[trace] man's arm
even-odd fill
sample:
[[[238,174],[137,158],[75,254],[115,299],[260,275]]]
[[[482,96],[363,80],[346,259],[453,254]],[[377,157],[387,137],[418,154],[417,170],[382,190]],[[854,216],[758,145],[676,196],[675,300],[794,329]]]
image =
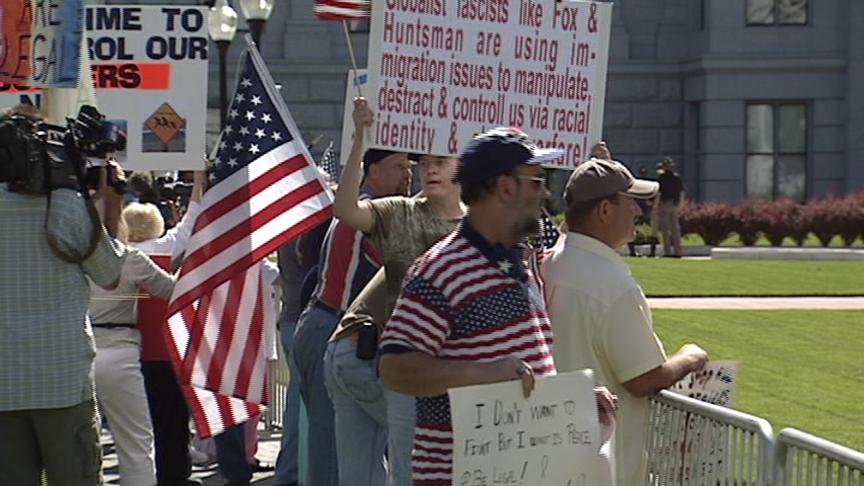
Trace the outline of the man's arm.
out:
[[[382,381],[386,387],[399,392],[420,397],[428,397],[446,394],[448,389],[471,385],[486,384],[521,379],[525,398],[529,396],[535,385],[534,375],[530,366],[518,358],[511,356],[488,362],[477,362],[437,358],[420,351],[410,351],[402,353],[388,353],[383,355],[380,362],[380,370]]]
[[[702,348],[694,344],[685,344],[676,353],[668,358],[662,365],[622,384],[629,393],[637,397],[651,396],[666,388],[670,387],[689,373],[701,369],[708,360],[708,355]]]
[[[103,202],[103,207],[102,222],[106,230],[110,236],[116,238],[120,221],[120,216],[122,208],[123,195],[118,193],[111,185],[116,182],[120,182],[125,181],[125,176],[117,163],[112,160],[108,160],[104,168],[100,173],[99,197]]]
[[[353,117],[355,128],[353,143],[345,166],[340,177],[338,188],[335,194],[334,209],[334,216],[358,230],[367,233],[373,228],[373,212],[363,202],[358,201],[362,172],[363,142],[365,135],[365,131],[371,124],[373,120],[373,115],[367,104],[365,98],[355,98]]]

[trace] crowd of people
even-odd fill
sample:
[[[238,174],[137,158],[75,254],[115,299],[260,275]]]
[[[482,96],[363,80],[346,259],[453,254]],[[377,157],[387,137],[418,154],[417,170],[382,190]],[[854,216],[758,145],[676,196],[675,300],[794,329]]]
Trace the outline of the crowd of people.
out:
[[[354,139],[336,190],[332,220],[282,246],[262,282],[279,297],[280,310],[270,326],[281,338],[290,371],[280,451],[275,466],[275,485],[298,485],[299,413],[301,402],[309,415],[307,486],[451,485],[453,447],[448,388],[517,380],[528,398],[538,377],[587,368],[594,370],[597,421],[615,433],[597,453],[605,484],[638,485],[647,479],[648,397],[704,366],[709,356],[693,343],[668,356],[655,334],[647,301],[618,250],[632,241],[642,202],[658,200],[661,220],[673,220],[684,186],[636,178],[600,143],[572,174],[566,186],[564,222],[555,230],[544,211],[549,194],[543,166],[564,156],[560,150],[539,148],[522,130],[500,127],[475,135],[456,157],[364,148],[365,133],[375,118],[364,98],[354,100]],[[38,485],[44,474],[51,486],[100,484],[99,409],[104,414],[117,446],[121,486],[166,486],[196,484],[191,477],[189,413],[161,337],[162,318],[140,319],[138,303],[144,295],[168,298],[206,186],[205,173],[196,173],[187,209],[170,229],[158,206],[124,198],[110,183],[125,179],[121,167],[108,162],[91,200],[67,188],[36,196],[0,189],[0,274],[0,443],[18,445],[0,448],[0,485]],[[250,484],[254,467],[254,423],[230,428],[214,439],[220,470],[230,486]],[[680,255],[680,237],[672,230],[666,252]],[[409,194],[415,164],[421,177],[420,193]]]

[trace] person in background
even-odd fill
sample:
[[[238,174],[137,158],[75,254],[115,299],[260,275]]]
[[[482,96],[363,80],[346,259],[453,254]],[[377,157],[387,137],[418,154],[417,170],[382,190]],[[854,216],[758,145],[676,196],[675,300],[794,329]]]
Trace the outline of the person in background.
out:
[[[421,175],[421,193],[413,198],[401,196],[359,201],[358,196],[360,181],[360,158],[365,131],[375,118],[365,99],[355,98],[353,118],[355,126],[354,145],[342,173],[334,204],[334,215],[343,222],[364,233],[379,251],[384,261],[386,287],[384,317],[380,322],[386,322],[394,306],[407,270],[416,258],[456,227],[465,210],[460,201],[460,189],[454,178],[458,162],[454,157],[426,155],[418,155]],[[410,462],[414,431],[415,397],[387,389],[386,402],[389,436],[388,452],[395,484],[409,484],[411,479]],[[374,475],[369,470],[370,464],[357,458],[366,456],[354,447],[357,438],[351,426],[356,406],[349,405],[335,412],[343,415],[337,423],[345,425],[336,435],[340,464],[350,468],[340,475],[340,485],[380,484],[380,459],[372,463],[377,471]],[[332,342],[326,358],[333,361],[330,367],[346,383],[350,382],[352,371],[364,378],[373,362],[354,359],[344,348],[353,346],[354,341]],[[377,477],[374,483],[358,483],[358,478]],[[374,429],[367,429],[377,438],[379,431]],[[336,346],[343,347],[343,353],[336,353]]]
[[[662,238],[664,256],[681,258],[681,238],[678,212],[684,198],[684,187],[680,176],[674,171],[675,165],[671,158],[667,157],[658,165],[658,173],[659,192],[655,205],[657,207],[659,227]]]
[[[648,397],[673,384],[690,372],[700,369],[708,359],[707,354],[695,344],[686,345],[668,359],[662,345],[654,333],[650,310],[642,291],[617,251],[636,236],[634,222],[641,212],[635,200],[653,198],[659,189],[656,182],[637,179],[619,162],[593,158],[580,164],[571,175],[565,190],[567,234],[563,243],[544,259],[542,269],[546,300],[555,340],[554,357],[558,370],[562,372],[592,368],[597,384],[606,387],[619,397],[620,408],[612,445],[617,485],[646,485],[649,406]]]
[[[335,439],[333,406],[324,383],[323,360],[328,341],[344,312],[382,264],[380,254],[363,234],[335,217],[329,227],[322,246],[316,287],[307,307],[300,317],[294,339],[292,355],[299,374],[301,396],[308,412],[309,426],[309,457],[308,486],[335,486],[338,482],[338,469]],[[406,153],[375,149],[368,149],[363,156],[364,177],[361,198],[366,199],[395,195],[406,195],[411,182],[411,163]]]
[[[163,338],[162,330],[166,323],[163,318],[138,323],[142,338],[141,365],[154,434],[156,470],[158,486],[201,485],[199,480],[191,478],[192,465],[189,453],[190,434],[189,429],[189,411],[177,381],[168,350]],[[122,215],[130,247],[135,247],[156,260],[158,255],[167,256],[176,264],[184,252],[195,221],[201,209],[200,203],[206,184],[206,172],[196,170],[188,207],[181,221],[174,227],[166,231],[162,214],[153,204],[130,203],[123,211]],[[171,261],[164,263],[166,269],[171,270]],[[166,309],[168,302],[162,301]]]

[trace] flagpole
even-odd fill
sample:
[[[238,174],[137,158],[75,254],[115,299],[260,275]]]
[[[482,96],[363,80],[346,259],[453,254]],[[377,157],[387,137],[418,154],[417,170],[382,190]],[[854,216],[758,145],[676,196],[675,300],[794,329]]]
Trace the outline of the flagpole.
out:
[[[362,97],[362,93],[358,81],[358,69],[347,25],[347,21],[344,19],[342,19],[342,23],[343,29],[345,36],[347,45],[353,68],[354,74],[354,83],[357,90],[358,97]]]

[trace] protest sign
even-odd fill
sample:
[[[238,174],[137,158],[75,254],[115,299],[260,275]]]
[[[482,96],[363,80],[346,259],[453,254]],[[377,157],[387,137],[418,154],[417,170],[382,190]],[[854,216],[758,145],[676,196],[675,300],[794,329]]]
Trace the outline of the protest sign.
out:
[[[456,155],[474,134],[500,125],[520,127],[541,145],[566,150],[566,157],[549,165],[560,168],[572,168],[587,156],[591,145],[601,137],[612,4],[571,0],[463,0],[459,2],[394,0],[373,2],[368,66],[370,106],[376,113],[371,145],[410,152]]]
[[[362,94],[368,97],[367,89],[367,85],[368,78],[366,69],[357,69],[355,82],[355,73],[352,68],[347,74],[345,104],[343,116],[339,167],[345,167],[353,140],[354,126],[352,115],[354,108],[353,101],[357,94],[358,85]]]
[[[170,170],[203,168],[206,122],[208,41],[206,7],[176,6],[90,6],[85,9],[84,22],[98,107],[108,119],[121,127],[127,134],[126,158],[118,160],[126,169]],[[21,85],[15,86],[0,84],[0,107],[18,104],[25,95],[34,100],[38,92]]]
[[[586,486],[600,484],[597,478],[603,477],[598,458],[600,444],[596,403],[593,392],[593,379],[589,369],[538,379],[534,390],[528,399],[524,398],[520,381],[466,387],[449,390],[453,431],[453,485],[458,486],[504,484],[516,486]]]
[[[709,361],[700,371],[690,373],[670,388],[670,391],[705,402],[724,407],[731,407],[734,398],[740,361]]]
[[[31,75],[29,85],[56,88],[73,88],[78,86],[80,66],[80,48],[82,37],[82,19],[83,13],[82,0],[41,0],[31,3],[32,13],[32,30],[30,59],[31,63]]]
[[[15,84],[27,84],[30,74],[30,46],[32,30],[32,11],[30,0],[4,0],[0,6],[0,83]]]

